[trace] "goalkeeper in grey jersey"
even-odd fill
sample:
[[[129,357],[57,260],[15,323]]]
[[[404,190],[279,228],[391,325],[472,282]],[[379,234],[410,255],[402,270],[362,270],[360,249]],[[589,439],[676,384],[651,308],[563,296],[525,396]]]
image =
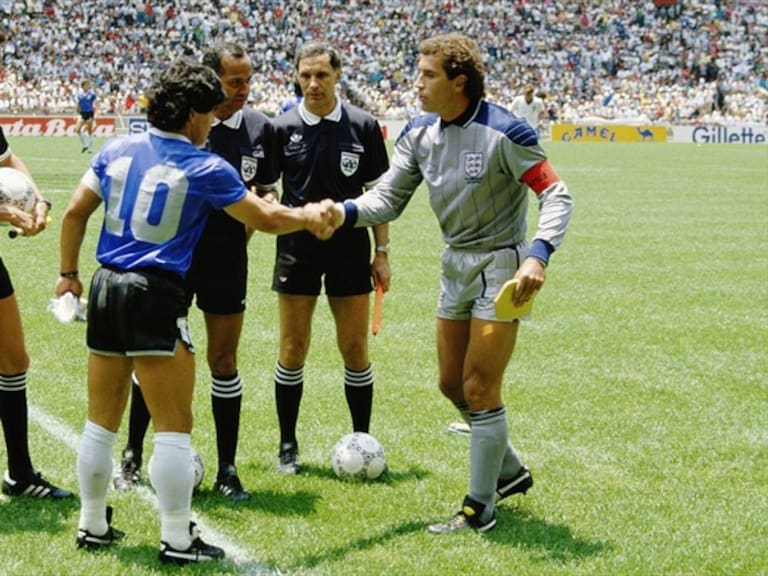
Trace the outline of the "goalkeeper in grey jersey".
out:
[[[370,226],[398,218],[422,180],[427,183],[431,206],[439,221],[446,245],[442,257],[440,294],[437,311],[437,347],[440,391],[452,401],[471,428],[470,485],[461,509],[452,519],[429,526],[427,531],[440,534],[468,528],[483,532],[494,528],[496,501],[516,493],[524,493],[534,484],[531,474],[509,442],[506,415],[501,393],[503,376],[516,342],[518,321],[497,318],[493,299],[507,279],[519,280],[513,298],[519,306],[543,286],[549,256],[561,244],[571,216],[572,198],[539,145],[536,133],[525,121],[484,99],[484,72],[479,48],[474,41],[461,34],[446,34],[421,42],[416,86],[425,114],[410,121],[398,138],[389,170],[372,190],[362,196],[336,205],[337,226]],[[526,219],[529,189],[536,195],[541,210],[533,241],[526,240]]]

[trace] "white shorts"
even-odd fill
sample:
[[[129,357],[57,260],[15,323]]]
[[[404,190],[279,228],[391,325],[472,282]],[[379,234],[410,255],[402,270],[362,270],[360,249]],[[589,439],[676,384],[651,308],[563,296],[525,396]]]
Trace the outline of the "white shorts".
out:
[[[523,242],[512,248],[504,248],[489,252],[481,252],[461,250],[446,246],[441,257],[441,282],[436,314],[440,318],[455,320],[468,320],[473,317],[485,320],[504,322],[512,322],[516,320],[501,320],[495,314],[494,298],[506,281],[512,279],[528,251],[528,242]]]

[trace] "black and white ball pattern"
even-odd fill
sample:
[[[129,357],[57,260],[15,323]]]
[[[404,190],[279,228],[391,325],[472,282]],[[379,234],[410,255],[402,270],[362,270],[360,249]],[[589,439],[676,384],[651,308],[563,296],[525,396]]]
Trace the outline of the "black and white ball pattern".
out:
[[[367,433],[355,432],[341,438],[334,447],[332,455],[332,466],[335,473],[339,478],[354,480],[374,480],[378,478],[386,471],[387,467],[384,449],[377,439]]]
[[[33,185],[27,176],[22,172],[13,168],[7,167],[0,167],[0,205],[12,205],[26,212],[30,213],[34,210],[37,200]]]

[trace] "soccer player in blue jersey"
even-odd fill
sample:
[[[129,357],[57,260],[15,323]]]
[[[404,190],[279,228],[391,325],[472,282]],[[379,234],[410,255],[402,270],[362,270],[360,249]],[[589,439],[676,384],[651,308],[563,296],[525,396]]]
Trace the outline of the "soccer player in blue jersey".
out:
[[[238,441],[243,386],[237,364],[237,351],[244,318],[248,269],[247,241],[252,231],[224,211],[214,211],[210,216],[195,250],[186,281],[188,299],[196,298],[197,307],[203,311],[207,334],[207,359],[211,374],[211,400],[217,439],[218,467],[214,488],[234,501],[247,501],[251,497],[240,481],[235,464]],[[246,105],[252,76],[252,64],[243,47],[226,41],[205,51],[202,61],[219,75],[227,98],[216,107],[214,123],[207,142],[207,149],[225,158],[238,172],[246,185],[262,197],[276,198],[274,183],[277,179],[265,157],[272,133],[271,124],[265,115]],[[143,454],[143,442],[150,419],[137,379],[132,388],[128,442],[122,454],[121,469],[114,482],[117,489],[129,489],[139,481]]]
[[[533,128],[524,120],[484,99],[484,72],[480,50],[475,42],[462,34],[446,34],[422,41],[415,85],[425,114],[410,120],[397,139],[391,169],[369,193],[336,205],[339,221],[349,226],[370,226],[398,218],[421,182],[425,183],[445,240],[437,314],[436,335],[440,391],[450,400],[471,428],[469,491],[459,512],[449,520],[428,526],[428,532],[442,534],[470,528],[482,533],[495,527],[495,502],[516,493],[524,493],[533,485],[532,475],[510,443],[502,392],[502,379],[516,343],[519,322],[497,318],[493,298],[508,279],[518,279],[514,300],[520,305],[544,285],[546,264],[566,233],[572,209],[572,197],[543,152]],[[526,238],[526,219],[529,190],[533,192],[540,206],[538,224],[531,244]]]
[[[81,81],[81,89],[76,96],[77,105],[76,109],[77,119],[75,130],[82,147],[81,153],[93,152],[94,128],[97,94],[91,87],[91,83],[87,78]]]
[[[181,57],[156,77],[149,91],[149,132],[111,140],[96,154],[63,215],[60,248],[61,273],[55,288],[57,297],[68,291],[78,296],[84,291],[78,273],[78,261],[89,218],[103,202],[104,214],[95,255],[100,265],[91,281],[88,304],[88,413],[78,452],[77,469],[81,501],[77,546],[96,550],[124,537],[124,533],[111,525],[112,509],[105,503],[112,472],[112,451],[130,391],[132,371],[138,376],[154,426],[153,453],[148,466],[150,480],[158,499],[160,515],[160,561],[182,564],[223,558],[225,551],[202,540],[190,514],[194,478],[190,444],[195,367],[187,320],[187,302],[184,278],[190,266],[194,248],[212,211],[221,209],[252,228],[276,234],[306,229],[324,239],[331,235],[329,203],[314,204],[294,209],[271,203],[249,193],[237,171],[222,157],[200,149],[208,136],[216,108],[225,98],[218,75],[208,67]]]
[[[25,347],[23,329],[18,305],[8,270],[0,257],[0,416],[6,447],[8,468],[3,477],[2,492],[9,496],[28,496],[38,498],[63,499],[71,497],[72,493],[57,487],[46,480],[41,473],[34,469],[29,452],[28,433],[27,376],[30,361]],[[38,189],[38,201],[33,215],[13,206],[0,204],[0,221],[10,224],[20,231],[22,236],[33,236],[45,229],[50,203],[44,200]],[[26,164],[11,149],[0,126],[0,166],[17,169],[24,173],[34,182]],[[0,31],[0,44],[5,39]]]
[[[388,261],[388,224],[381,224],[373,228],[375,247],[372,258],[369,231],[362,229],[341,231],[328,242],[321,242],[304,232],[278,237],[272,288],[278,292],[280,326],[279,358],[275,370],[275,394],[280,433],[278,471],[290,475],[300,472],[296,428],[304,382],[304,364],[309,350],[312,318],[323,283],[335,323],[337,343],[344,362],[344,389],[354,431],[368,432],[372,410],[373,372],[369,358],[367,341],[370,294],[373,280],[388,291],[391,273]],[[300,47],[295,58],[297,79],[303,99],[297,106],[274,119],[275,137],[271,155],[282,175],[282,203],[288,206],[299,206],[324,199],[340,200],[357,197],[376,182],[388,167],[387,151],[379,124],[369,113],[338,99],[336,88],[341,76],[341,60],[337,49],[323,42],[313,41]]]

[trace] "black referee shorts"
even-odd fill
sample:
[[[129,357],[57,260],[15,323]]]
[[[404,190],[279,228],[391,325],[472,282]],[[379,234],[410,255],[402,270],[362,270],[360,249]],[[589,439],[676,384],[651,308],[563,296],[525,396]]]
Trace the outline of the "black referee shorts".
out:
[[[215,314],[234,314],[243,312],[246,307],[246,299],[248,268],[247,249],[244,232],[241,237],[208,237],[203,235],[195,249],[191,266],[185,280],[187,292],[187,304],[190,305],[194,296],[198,308],[204,312]]]
[[[272,289],[280,293],[303,295],[319,295],[324,280],[325,293],[329,296],[342,297],[370,293],[373,288],[370,264],[371,256],[369,230],[363,227],[350,230],[339,230],[327,241],[318,240],[308,232],[299,232],[278,237],[276,262],[274,268]]]
[[[192,352],[192,344],[187,326],[187,310],[184,287],[181,277],[166,271],[155,269],[140,269],[124,271],[102,266],[96,271],[91,282],[88,300],[87,345],[91,351],[108,355],[147,356],[156,355],[173,355],[178,341],[183,341]]]

